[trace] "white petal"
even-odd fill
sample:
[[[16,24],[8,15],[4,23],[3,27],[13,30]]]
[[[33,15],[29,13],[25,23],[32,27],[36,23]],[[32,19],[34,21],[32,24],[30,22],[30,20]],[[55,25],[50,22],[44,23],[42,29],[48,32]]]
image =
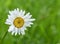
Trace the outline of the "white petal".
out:
[[[5,21],[10,22],[12,21],[8,19]]]
[[[10,20],[14,19],[15,15],[8,15],[8,19],[12,19]]]
[[[9,11],[9,15],[10,14],[14,11]]]
[[[22,15],[26,14],[25,13],[25,11],[23,11]]]
[[[17,10],[13,11],[9,11],[10,16],[11,15],[14,15],[14,12]]]
[[[20,29],[24,31],[25,27],[23,27]]]
[[[11,25],[12,23],[12,21],[8,19],[7,19],[5,23],[6,24],[7,24]]]
[[[21,16],[23,11],[21,10],[20,10],[20,14]]]
[[[8,32],[12,32],[13,29],[14,31],[14,27],[15,26],[11,25],[8,30]]]
[[[25,13],[26,12],[21,10],[19,13],[20,16],[23,17]]]
[[[20,36],[20,29],[17,30],[19,30],[18,33]]]
[[[25,35],[25,31],[22,31],[21,29],[21,34],[24,35]]]
[[[31,15],[30,14],[28,18],[31,18],[33,16]]]
[[[12,31],[12,35],[16,32]]]
[[[28,27],[32,27],[30,26],[34,23],[30,22],[25,22],[25,24],[24,25]]]
[[[16,14],[18,17],[19,13],[19,9],[17,8],[15,12],[15,16]]]
[[[17,32],[15,32],[15,37],[17,34]]]
[[[5,24],[7,24],[11,25],[11,23],[9,22],[5,22]]]
[[[31,15],[26,15],[22,18],[27,19],[25,18],[29,19],[33,16]]]
[[[15,32],[15,36],[16,36],[18,32],[17,33],[17,29]]]
[[[20,29],[24,31],[25,27],[23,27]]]
[[[25,22],[30,21],[35,21],[35,19],[25,19]]]
[[[35,21],[35,19],[29,19],[29,21]]]
[[[8,20],[7,18],[6,22],[10,22],[10,23],[14,21],[12,20],[14,20],[16,16],[14,15],[8,15]]]
[[[19,8],[17,8],[18,13],[19,12]]]
[[[25,23],[26,28],[27,27],[31,27],[31,25],[29,24],[26,25]]]
[[[28,18],[30,14],[31,13],[27,13],[24,17],[24,18]]]
[[[15,36],[16,36],[18,32],[18,28],[15,28]]]
[[[16,15],[17,14],[17,10],[15,8],[14,11],[9,11],[9,14],[12,15]]]

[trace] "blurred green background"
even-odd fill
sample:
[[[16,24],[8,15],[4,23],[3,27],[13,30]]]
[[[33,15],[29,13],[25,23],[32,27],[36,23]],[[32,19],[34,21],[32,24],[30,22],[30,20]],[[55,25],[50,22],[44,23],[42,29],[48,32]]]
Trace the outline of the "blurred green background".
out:
[[[60,0],[0,0],[0,44],[60,44]],[[7,33],[6,35],[6,31],[8,30],[9,26],[5,24],[5,22],[8,16],[7,16],[9,13],[8,14],[9,10],[13,10],[17,8],[18,8],[26,11],[26,13],[29,12],[32,14],[33,18],[35,18],[36,19],[34,23],[35,24],[31,26],[33,27],[27,28],[28,29],[24,32],[26,33],[24,36],[20,35],[15,36],[13,35],[12,37],[11,33]]]

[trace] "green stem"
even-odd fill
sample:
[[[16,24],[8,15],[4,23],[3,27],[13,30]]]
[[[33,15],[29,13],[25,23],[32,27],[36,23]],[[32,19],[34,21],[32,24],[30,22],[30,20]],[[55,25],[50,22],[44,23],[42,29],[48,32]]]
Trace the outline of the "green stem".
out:
[[[2,43],[8,32],[7,30],[1,40],[1,44]]]

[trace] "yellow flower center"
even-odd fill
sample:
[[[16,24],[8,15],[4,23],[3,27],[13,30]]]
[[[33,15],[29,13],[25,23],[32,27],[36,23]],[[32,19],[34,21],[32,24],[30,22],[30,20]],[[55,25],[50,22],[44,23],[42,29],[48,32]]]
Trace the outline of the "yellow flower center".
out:
[[[24,25],[24,19],[20,17],[18,17],[14,20],[13,25],[14,23],[15,27],[20,28]]]

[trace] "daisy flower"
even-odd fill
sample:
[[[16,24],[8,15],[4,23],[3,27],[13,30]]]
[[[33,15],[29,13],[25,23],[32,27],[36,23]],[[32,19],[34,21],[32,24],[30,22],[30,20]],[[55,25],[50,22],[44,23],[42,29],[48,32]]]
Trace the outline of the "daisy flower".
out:
[[[36,20],[32,18],[31,19],[32,15],[29,14],[31,13],[25,13],[25,11],[21,10],[20,11],[17,7],[17,9],[12,10],[14,11],[9,11],[8,20],[7,18],[5,24],[8,24],[10,26],[8,30],[8,32],[11,32],[13,36],[14,33],[15,35],[19,34],[20,36],[20,34],[24,35],[25,33],[26,27],[31,27],[32,23],[33,25],[32,21]]]

